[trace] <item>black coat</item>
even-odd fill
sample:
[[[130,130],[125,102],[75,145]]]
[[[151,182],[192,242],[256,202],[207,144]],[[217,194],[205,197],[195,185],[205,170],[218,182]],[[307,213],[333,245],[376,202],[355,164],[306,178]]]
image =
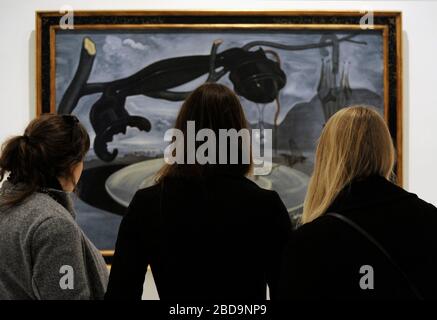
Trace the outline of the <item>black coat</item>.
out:
[[[151,266],[160,299],[167,300],[251,299],[258,300],[265,299],[267,283],[273,294],[279,273],[282,253],[292,228],[287,211],[276,192],[264,190],[244,177],[220,175],[201,179],[168,178],[163,183],[138,191],[130,205],[128,212],[121,223],[107,292],[105,299],[140,299],[147,267]]]
[[[285,254],[280,283],[280,299],[408,299],[416,297],[400,271],[368,240],[344,222],[330,216],[323,215],[312,222],[304,225],[291,235]],[[381,244],[418,290],[424,298],[437,298],[437,209],[432,205],[421,200],[414,194],[408,192],[379,176],[374,176],[355,182],[344,189],[327,211],[339,213],[350,219],[362,228]],[[374,289],[363,290],[360,285],[360,281],[363,276],[369,276],[368,270],[360,274],[360,268],[364,265],[370,265],[373,269]]]

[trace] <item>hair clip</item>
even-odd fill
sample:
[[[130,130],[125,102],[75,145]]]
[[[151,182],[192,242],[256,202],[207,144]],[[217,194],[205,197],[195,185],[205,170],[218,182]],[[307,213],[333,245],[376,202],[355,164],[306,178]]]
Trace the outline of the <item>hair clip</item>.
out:
[[[79,121],[77,117],[73,115],[67,114],[66,115],[62,115],[62,117],[66,123],[71,124],[69,125],[74,125],[78,123],[79,123]]]
[[[23,138],[25,142],[30,145],[35,145],[37,143],[34,138],[28,135],[29,134],[25,134],[21,136],[22,140]]]

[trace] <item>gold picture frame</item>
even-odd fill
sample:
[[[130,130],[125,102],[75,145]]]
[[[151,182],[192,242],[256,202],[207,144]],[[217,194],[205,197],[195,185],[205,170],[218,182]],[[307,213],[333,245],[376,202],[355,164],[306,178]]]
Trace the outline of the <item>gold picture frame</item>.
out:
[[[364,13],[356,11],[242,11],[229,10],[213,11],[194,11],[190,10],[168,11],[135,11],[74,11],[74,28],[71,32],[96,30],[101,31],[114,30],[120,32],[124,30],[156,30],[161,32],[165,30],[195,30],[204,32],[210,30],[235,30],[243,33],[263,30],[287,32],[302,30],[315,31],[358,31],[362,30],[361,20]],[[374,24],[366,27],[381,33],[383,48],[383,104],[384,116],[389,126],[395,144],[397,155],[396,175],[398,184],[402,185],[403,178],[402,133],[402,17],[402,12],[380,11],[372,12]],[[61,29],[60,21],[64,14],[51,11],[37,11],[36,16],[36,105],[37,115],[47,112],[56,112],[56,37],[59,32],[70,32]],[[101,250],[109,263],[113,254],[113,250]]]

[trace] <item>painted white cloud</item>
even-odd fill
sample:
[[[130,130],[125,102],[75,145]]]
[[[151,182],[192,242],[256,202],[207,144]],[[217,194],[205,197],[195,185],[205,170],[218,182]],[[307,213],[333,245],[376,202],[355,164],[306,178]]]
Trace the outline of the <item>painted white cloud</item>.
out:
[[[136,49],[142,51],[146,50],[147,48],[148,47],[139,42],[135,42],[134,40],[130,39],[124,39],[122,43],[134,49]]]

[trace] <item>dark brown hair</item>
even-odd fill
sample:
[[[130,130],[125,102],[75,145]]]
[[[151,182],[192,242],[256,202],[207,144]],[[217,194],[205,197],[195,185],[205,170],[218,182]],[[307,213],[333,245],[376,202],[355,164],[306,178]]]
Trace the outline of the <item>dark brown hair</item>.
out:
[[[223,85],[215,83],[207,83],[202,85],[192,92],[184,102],[180,110],[175,123],[175,129],[179,129],[183,132],[185,141],[184,156],[186,161],[186,155],[187,121],[195,121],[196,134],[201,129],[212,129],[218,138],[219,129],[234,129],[238,131],[242,129],[249,129],[240,101],[233,91],[227,87]],[[156,177],[156,182],[159,182],[166,177],[173,176],[202,176],[219,172],[241,175],[246,175],[252,170],[252,156],[250,155],[250,163],[246,164],[241,161],[243,149],[239,142],[239,160],[237,164],[218,164],[199,164],[196,159],[194,164],[165,164],[158,173]],[[217,148],[216,156],[219,157],[219,148]],[[196,150],[200,143],[196,141]]]
[[[11,206],[18,204],[38,189],[49,187],[55,178],[62,177],[68,179],[73,179],[71,170],[74,165],[82,161],[90,145],[88,133],[75,116],[65,115],[45,114],[31,121],[25,130],[24,135],[12,137],[2,145],[0,160],[0,182],[9,173],[8,179],[11,183],[20,185],[19,191],[11,193],[10,192],[2,194],[2,205]]]

